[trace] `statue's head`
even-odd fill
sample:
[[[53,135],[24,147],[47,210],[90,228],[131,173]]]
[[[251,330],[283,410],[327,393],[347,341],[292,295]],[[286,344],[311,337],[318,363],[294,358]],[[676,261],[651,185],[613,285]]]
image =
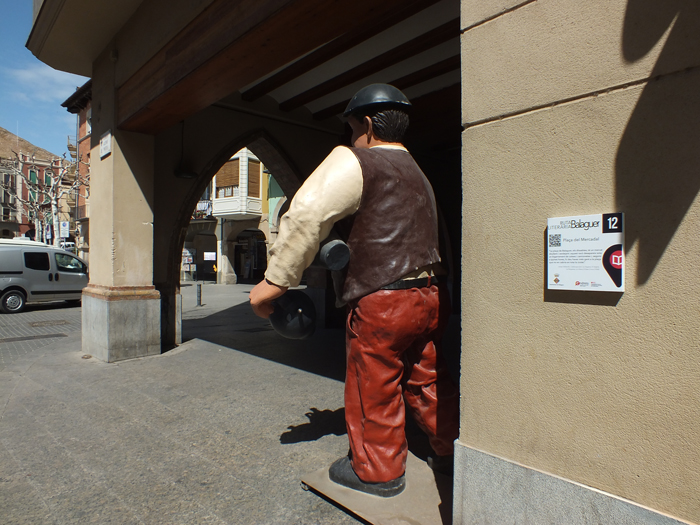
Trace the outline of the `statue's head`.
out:
[[[357,123],[364,124],[368,118],[371,123],[372,135],[383,142],[400,143],[408,127],[409,122],[408,111],[411,105],[407,97],[397,88],[388,84],[372,84],[359,90],[349,102],[343,116],[349,119],[354,119]]]

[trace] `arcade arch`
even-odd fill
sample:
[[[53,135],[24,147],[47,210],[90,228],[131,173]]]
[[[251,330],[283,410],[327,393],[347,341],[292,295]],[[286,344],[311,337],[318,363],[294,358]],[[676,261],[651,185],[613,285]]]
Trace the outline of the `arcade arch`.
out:
[[[304,128],[283,122],[267,121],[259,116],[243,115],[221,108],[213,107],[158,135],[155,140],[154,215],[154,284],[161,297],[161,339],[165,347],[178,344],[180,335],[178,303],[181,257],[190,219],[200,197],[224,163],[245,146],[250,149],[272,174],[287,199],[294,194],[303,180],[302,174],[308,174],[340,140],[339,135],[315,129]],[[240,221],[235,227],[242,231],[248,228],[258,228],[259,222]],[[231,244],[227,241],[222,247],[228,258],[236,255],[230,253]],[[176,171],[194,174],[192,178],[180,178],[175,176]],[[229,240],[232,230],[222,236],[218,230],[213,233]],[[227,273],[225,279],[231,280],[231,273]]]
[[[267,222],[257,219],[233,221],[210,225],[209,231],[201,233],[212,246],[215,240],[221,241],[217,283],[232,284],[262,278],[260,260],[266,259],[267,249],[276,236],[280,218],[287,210],[292,197],[303,181],[333,147],[346,141],[343,135],[277,122],[267,122],[259,117],[249,119],[213,106],[203,114],[193,117],[156,137],[155,211],[154,226],[154,283],[161,296],[161,339],[165,348],[179,343],[178,296],[180,292],[180,264],[189,222],[198,201],[216,173],[236,152],[246,147],[258,158],[276,180],[283,194],[269,212]],[[435,187],[439,208],[444,208],[441,201],[455,197],[454,191],[445,191],[452,183],[448,174],[460,168],[449,165],[447,158],[437,158],[419,154],[417,159]],[[458,266],[452,261],[455,230],[459,231],[452,206],[442,216],[444,252],[452,283],[459,283]],[[321,269],[307,281],[310,286],[319,289],[315,294],[319,301],[326,302],[327,277]],[[176,177],[174,172],[183,167],[196,176],[190,179]],[[456,285],[452,304],[458,305],[459,299]],[[246,274],[246,263],[252,266]],[[241,129],[247,123],[250,129]]]

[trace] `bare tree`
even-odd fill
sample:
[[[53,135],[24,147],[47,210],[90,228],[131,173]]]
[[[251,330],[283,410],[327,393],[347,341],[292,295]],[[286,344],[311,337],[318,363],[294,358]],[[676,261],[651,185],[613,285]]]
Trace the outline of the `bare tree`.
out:
[[[21,156],[15,152],[17,159],[2,163],[1,169],[22,180],[29,190],[29,197],[25,199],[17,190],[17,184],[0,183],[0,187],[12,196],[30,211],[34,219],[36,240],[40,240],[43,235],[42,223],[46,224],[46,220],[50,215],[53,231],[52,240],[53,246],[58,246],[59,242],[58,218],[59,206],[61,199],[75,191],[81,186],[89,186],[89,173],[81,177],[76,163],[69,162],[64,158],[57,158],[53,159],[50,170],[45,170],[45,174],[49,181],[33,181],[23,173]]]
[[[0,172],[9,177],[4,177],[0,184],[0,188],[12,198],[8,203],[13,207],[20,217],[24,209],[28,217],[33,221],[35,230],[35,240],[42,241],[45,233],[42,225],[46,223],[46,219],[50,212],[50,205],[44,198],[38,199],[36,194],[30,195],[28,199],[23,198],[21,192],[17,192],[17,177],[27,180],[21,172],[19,160],[9,159],[1,159],[0,164]]]

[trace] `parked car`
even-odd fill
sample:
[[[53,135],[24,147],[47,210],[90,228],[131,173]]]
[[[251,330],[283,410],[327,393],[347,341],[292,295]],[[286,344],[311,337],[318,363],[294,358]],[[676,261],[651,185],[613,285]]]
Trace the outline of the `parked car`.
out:
[[[76,253],[76,246],[74,242],[70,241],[61,241],[59,245],[60,248],[67,251],[72,253]]]
[[[39,242],[14,239],[0,239],[0,311],[7,313],[17,313],[22,311],[27,304],[60,300],[64,300],[79,303],[82,295],[82,290],[88,283],[88,266],[84,261],[65,250]]]

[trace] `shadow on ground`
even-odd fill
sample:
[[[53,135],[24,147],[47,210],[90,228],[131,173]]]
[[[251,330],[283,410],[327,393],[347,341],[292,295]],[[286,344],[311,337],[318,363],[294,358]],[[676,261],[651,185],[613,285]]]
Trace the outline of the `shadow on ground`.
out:
[[[200,318],[183,320],[183,342],[196,338],[298,369],[343,382],[345,377],[345,335],[343,329],[322,329],[306,340],[292,340],[283,338],[272,329],[268,321],[256,317],[247,302]],[[314,441],[328,435],[346,435],[344,408],[325,408],[311,407],[305,414],[309,422],[289,426],[287,431],[280,435],[280,443],[285,444]],[[410,452],[424,461],[431,451],[427,437],[407,411],[406,420],[406,435]],[[459,327],[457,322],[446,335],[447,357],[454,380],[459,376]]]
[[[268,321],[256,317],[247,302],[200,318],[183,319],[182,326],[183,342],[197,338],[299,369],[340,381],[345,381],[345,335],[343,329],[318,329],[312,337],[306,340],[292,340],[284,338],[275,332]],[[460,335],[459,318],[453,314],[444,338],[443,351],[454,382],[458,385],[460,362]]]
[[[287,431],[280,435],[280,444],[289,444],[310,441],[315,441],[327,435],[334,435],[338,436],[347,434],[345,422],[345,411],[344,407],[335,410],[312,408],[305,414],[309,422],[297,425],[290,425]],[[409,449],[416,457],[426,461],[431,449],[427,436],[414,421],[411,414],[407,411],[405,428]]]
[[[333,411],[329,409],[321,410],[313,407],[305,414],[310,422],[297,425],[288,426],[288,431],[283,433],[280,437],[280,443],[285,444],[299,443],[305,441],[315,441],[324,436],[332,434],[338,436],[346,434],[345,417],[345,411],[343,407]]]
[[[272,329],[268,321],[256,317],[247,302],[198,319],[182,319],[183,342],[196,338],[240,351],[285,365],[340,381],[345,381],[345,367],[344,331],[339,329],[320,329],[308,340],[292,340],[283,338]]]

